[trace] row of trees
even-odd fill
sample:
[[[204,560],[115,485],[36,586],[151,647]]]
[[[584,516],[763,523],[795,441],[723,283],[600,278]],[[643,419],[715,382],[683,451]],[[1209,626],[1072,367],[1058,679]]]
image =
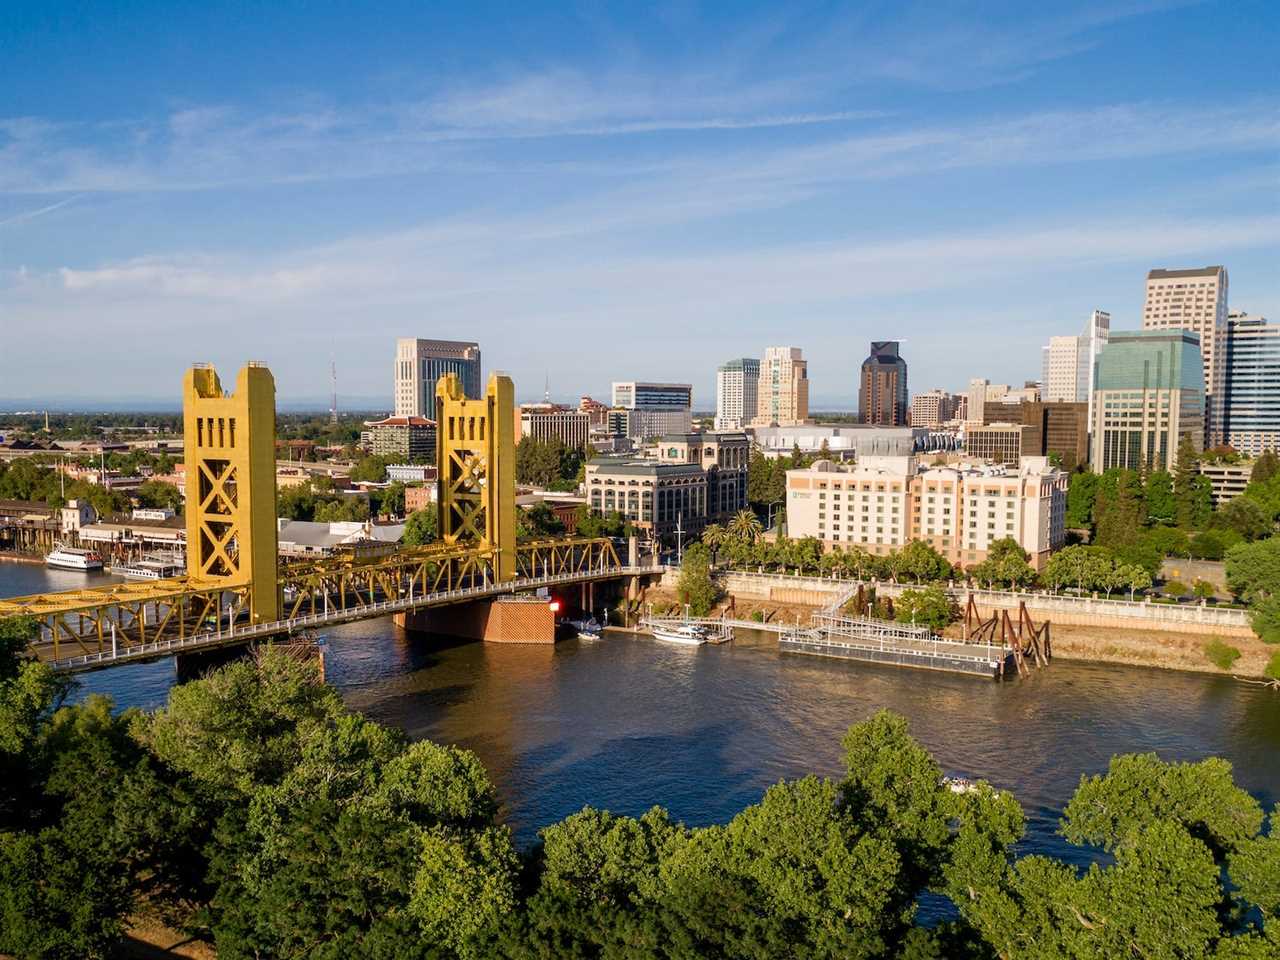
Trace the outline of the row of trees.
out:
[[[935,760],[909,734],[905,720],[884,712],[852,727],[844,738],[844,774],[780,782],[726,824],[690,829],[657,806],[638,818],[588,808],[544,829],[533,849],[516,850],[485,772],[470,752],[405,737],[347,710],[310,666],[270,651],[175,689],[163,710],[115,713],[103,697],[56,710],[65,687],[45,666],[12,655],[28,626],[0,624],[7,647],[0,674],[0,950],[21,958],[95,958],[112,954],[131,918],[152,918],[211,942],[222,960],[268,957],[499,960],[570,957],[627,960],[762,960],[767,957],[1010,960],[1170,957],[1261,960],[1280,951],[1280,808],[1266,833],[1260,804],[1233,783],[1228,763],[1168,764],[1151,755],[1116,757],[1105,775],[1085,778],[1063,813],[1061,833],[1095,864],[1086,871],[1043,855],[1022,853],[1025,817],[1014,796],[981,783],[973,793],[951,793]],[[950,899],[958,919],[929,929],[919,924],[916,908],[925,893]]]
[[[1272,536],[1280,519],[1280,457],[1267,452],[1255,462],[1245,493],[1213,509],[1208,479],[1199,473],[1200,458],[1185,440],[1179,451],[1179,466],[1173,474],[1157,471],[1144,475],[1128,470],[1109,470],[1102,474],[1073,473],[1068,493],[1066,522],[1068,527],[1089,529],[1092,543],[1122,553],[1126,561],[1139,564],[1155,574],[1165,555],[1220,560],[1232,546]]]
[[[587,457],[585,450],[568,446],[560,439],[541,440],[531,437],[522,437],[516,447],[516,479],[518,483],[558,490],[570,491],[576,489],[581,482]]]

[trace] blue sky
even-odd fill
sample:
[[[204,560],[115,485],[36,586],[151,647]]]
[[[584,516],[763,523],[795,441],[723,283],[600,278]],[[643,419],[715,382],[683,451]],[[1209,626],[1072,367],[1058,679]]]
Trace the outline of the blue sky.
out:
[[[722,4],[156,3],[0,2],[0,398],[176,398],[184,366],[207,359],[229,372],[249,358],[269,361],[283,400],[326,396],[330,356],[336,357],[343,396],[389,398],[394,337],[409,335],[480,340],[487,368],[512,372],[521,396],[603,394],[612,378],[691,380],[699,408],[712,406],[715,364],[784,343],[805,349],[816,406],[850,407],[870,339],[903,338],[912,389],[958,388],[974,375],[1015,382],[1039,376],[1039,347],[1051,333],[1076,333],[1093,307],[1111,310],[1115,328],[1137,327],[1147,268],[1227,264],[1233,307],[1280,319],[1280,14],[1268,3],[935,4]]]

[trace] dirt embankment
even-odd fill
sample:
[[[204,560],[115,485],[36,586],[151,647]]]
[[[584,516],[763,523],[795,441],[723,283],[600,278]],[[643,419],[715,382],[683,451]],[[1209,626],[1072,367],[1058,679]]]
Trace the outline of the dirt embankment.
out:
[[[1222,670],[1209,661],[1205,653],[1205,646],[1216,638],[1210,633],[1199,635],[1132,630],[1102,629],[1078,626],[1056,625],[1050,627],[1053,656],[1069,659],[1116,663],[1192,671],[1212,674],[1260,677],[1270,659],[1280,648],[1265,644],[1256,639],[1224,638],[1223,643],[1240,651],[1241,655],[1229,670]]]
[[[756,612],[761,612],[767,622],[776,622],[808,624],[811,616],[819,607],[811,605],[775,602],[755,597],[737,597],[729,596],[722,599],[708,616],[719,617],[722,613],[731,619],[751,620]],[[679,599],[674,590],[659,587],[646,589],[641,600],[642,607],[651,603],[655,611],[679,606]]]

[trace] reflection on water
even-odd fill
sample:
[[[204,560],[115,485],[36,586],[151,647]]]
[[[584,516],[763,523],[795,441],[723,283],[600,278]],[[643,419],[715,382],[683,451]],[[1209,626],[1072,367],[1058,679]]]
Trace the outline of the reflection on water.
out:
[[[540,828],[590,803],[633,816],[658,803],[690,825],[725,821],[778,780],[810,773],[841,774],[840,737],[849,725],[884,707],[900,712],[948,772],[985,779],[1016,792],[1030,818],[1027,848],[1077,858],[1055,835],[1058,815],[1084,773],[1100,772],[1117,752],[1156,751],[1169,760],[1221,755],[1234,762],[1237,781],[1269,805],[1280,798],[1280,695],[1227,678],[1061,661],[1025,680],[999,683],[974,678],[778,653],[772,635],[742,634],[730,645],[687,648],[613,632],[600,641],[567,641],[553,647],[484,645],[407,635],[386,619],[342,626],[329,632],[328,676],[352,707],[416,736],[475,749],[500,790],[506,819],[526,844]],[[163,703],[174,673],[171,660],[87,675],[82,690],[109,692],[123,705],[149,707]],[[42,569],[0,565],[0,596],[51,588]]]

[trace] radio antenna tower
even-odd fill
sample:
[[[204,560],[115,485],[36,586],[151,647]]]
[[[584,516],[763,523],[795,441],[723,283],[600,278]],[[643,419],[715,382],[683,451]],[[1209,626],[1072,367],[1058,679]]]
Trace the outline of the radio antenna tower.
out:
[[[331,398],[330,421],[333,425],[338,423],[337,401],[337,389],[336,362],[331,356]]]

